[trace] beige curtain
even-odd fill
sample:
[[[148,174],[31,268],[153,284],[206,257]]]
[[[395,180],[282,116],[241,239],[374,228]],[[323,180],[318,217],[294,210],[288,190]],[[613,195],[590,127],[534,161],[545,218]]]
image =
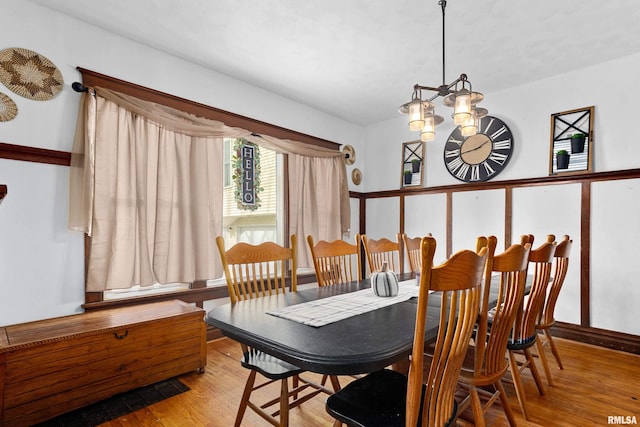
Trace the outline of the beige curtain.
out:
[[[69,227],[92,236],[87,282],[87,291],[97,291],[158,283],[184,282],[219,277],[222,273],[213,241],[221,233],[222,211],[222,190],[223,138],[244,138],[264,147],[290,155],[290,163],[313,160],[307,170],[301,166],[290,167],[290,191],[300,195],[290,206],[291,231],[300,235],[298,253],[305,258],[307,251],[304,241],[307,234],[325,233],[328,240],[336,239],[349,229],[349,201],[345,166],[340,152],[267,136],[255,135],[243,129],[229,127],[220,122],[197,117],[171,108],[102,88],[95,88],[82,96],[70,173],[70,206]],[[314,209],[320,206],[335,206],[338,215],[319,215],[312,220]]]
[[[221,229],[222,177],[219,171],[223,159],[221,136],[200,133],[181,118],[162,118],[163,124],[158,123],[161,114],[144,116],[129,105],[124,106],[110,100],[98,90],[97,96],[85,95],[74,150],[71,182],[72,194],[80,196],[78,201],[71,200],[70,228],[82,230],[92,236],[87,278],[87,291],[98,291],[159,283],[188,282],[215,277],[221,274],[218,256],[212,243]]]
[[[344,219],[340,216],[344,213],[349,214],[349,209],[343,209],[344,204],[349,205],[348,191],[344,161],[335,162],[334,158],[308,157],[297,155],[289,155],[289,177],[296,177],[289,182],[290,233],[303,237],[298,239],[298,266],[312,268],[313,262],[306,241],[306,235],[312,235],[315,241],[322,240],[333,241],[341,238],[343,234],[348,232],[349,218]]]

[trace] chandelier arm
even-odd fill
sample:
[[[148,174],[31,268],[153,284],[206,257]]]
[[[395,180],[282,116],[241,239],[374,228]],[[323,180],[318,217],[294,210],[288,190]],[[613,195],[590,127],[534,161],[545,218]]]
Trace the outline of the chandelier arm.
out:
[[[434,100],[440,96],[441,96],[440,92],[438,92],[428,99],[429,103],[430,102]]]
[[[467,78],[466,74],[463,73],[455,80],[448,85],[447,84],[447,89],[450,89],[458,84],[458,83],[463,82],[464,85],[464,82],[470,83]]]
[[[437,92],[440,91],[440,88],[433,87],[416,84],[414,87],[414,91],[417,90],[426,90],[433,91]]]
[[[468,79],[466,74],[462,73],[457,79],[453,81],[449,84],[444,84],[438,88],[434,87],[417,84],[414,85],[414,93],[423,90],[427,90],[435,92],[439,92],[429,100],[431,101],[439,96],[443,96],[455,92],[455,90],[450,89],[454,87],[460,82],[468,84],[471,91],[471,83]]]

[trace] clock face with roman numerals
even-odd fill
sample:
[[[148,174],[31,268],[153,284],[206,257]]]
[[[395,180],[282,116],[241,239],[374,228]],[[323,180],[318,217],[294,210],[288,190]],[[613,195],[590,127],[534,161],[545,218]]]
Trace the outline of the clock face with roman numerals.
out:
[[[464,182],[476,182],[490,180],[500,173],[507,164],[513,154],[513,139],[511,131],[503,121],[495,117],[485,116],[479,120],[478,132],[474,135],[467,137],[462,136],[460,125],[451,133],[444,147],[444,162],[447,169],[452,176]]]

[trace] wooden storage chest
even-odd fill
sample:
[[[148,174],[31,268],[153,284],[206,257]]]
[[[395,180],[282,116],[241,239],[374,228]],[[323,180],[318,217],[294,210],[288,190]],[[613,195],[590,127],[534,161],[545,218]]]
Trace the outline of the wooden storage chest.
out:
[[[174,300],[121,308],[103,310],[8,326],[0,328],[0,426],[28,426],[126,391],[195,370],[203,372],[206,364],[206,329],[203,310],[180,301]]]

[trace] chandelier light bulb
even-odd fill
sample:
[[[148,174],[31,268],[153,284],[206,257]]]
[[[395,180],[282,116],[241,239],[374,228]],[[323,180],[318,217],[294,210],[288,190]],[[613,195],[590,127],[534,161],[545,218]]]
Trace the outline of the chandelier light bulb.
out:
[[[430,109],[429,113],[424,117],[424,126],[421,132],[421,142],[429,142],[435,140],[435,119],[433,113],[433,109]]]
[[[433,113],[430,114],[424,117],[424,121],[425,123],[423,129],[423,131],[431,132],[435,132],[435,121]]]
[[[454,123],[458,125],[462,125],[470,120],[471,116],[471,96],[468,90],[462,90],[455,94],[454,115]]]
[[[466,122],[462,125],[461,126],[461,134],[466,137],[474,135],[477,133],[477,127],[475,118],[472,118]]]
[[[464,136],[471,136],[476,134],[478,129],[477,122],[477,116],[475,107],[472,107],[472,109],[468,119],[464,123],[460,125],[461,129],[461,134]]]
[[[433,131],[423,131],[425,130],[421,131],[420,138],[422,142],[430,142],[435,140],[435,132]]]
[[[411,131],[419,131],[423,128],[425,123],[424,118],[424,108],[421,99],[415,98],[410,102],[408,107],[409,119],[409,126]]]

